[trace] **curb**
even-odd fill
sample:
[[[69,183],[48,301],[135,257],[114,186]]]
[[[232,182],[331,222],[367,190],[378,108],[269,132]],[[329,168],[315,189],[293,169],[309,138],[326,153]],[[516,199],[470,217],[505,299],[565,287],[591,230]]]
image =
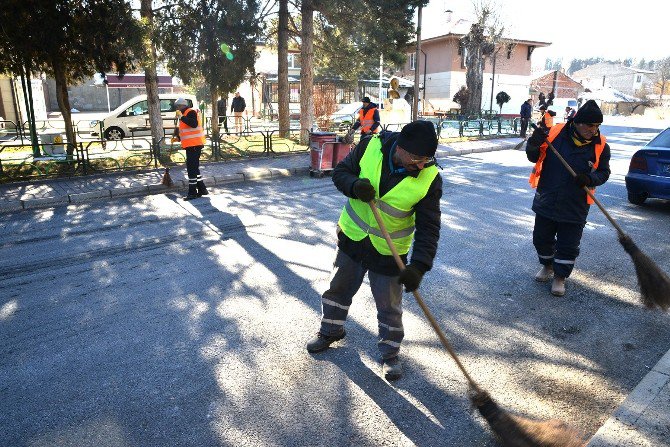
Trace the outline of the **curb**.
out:
[[[668,414],[661,415],[645,414],[655,408],[654,401],[667,391],[663,392],[663,388],[670,388],[670,349],[640,382],[630,394],[612,414],[608,420],[604,423],[588,443],[586,447],[608,447],[653,446],[644,434],[650,431],[661,433],[663,425],[667,431]]]
[[[158,194],[186,189],[188,183],[181,179],[175,179],[171,188],[160,184],[156,184],[106,189],[70,194],[62,196],[28,199],[22,199],[4,202],[0,202],[0,214],[30,209],[44,208],[62,205],[83,203],[97,200]],[[236,173],[215,175],[204,179],[206,186],[215,186],[252,181],[264,181],[274,178],[308,175],[310,171],[310,166],[305,167],[283,168],[245,168]],[[506,143],[496,146],[451,150],[438,149],[435,157],[439,158],[512,149],[517,143]]]

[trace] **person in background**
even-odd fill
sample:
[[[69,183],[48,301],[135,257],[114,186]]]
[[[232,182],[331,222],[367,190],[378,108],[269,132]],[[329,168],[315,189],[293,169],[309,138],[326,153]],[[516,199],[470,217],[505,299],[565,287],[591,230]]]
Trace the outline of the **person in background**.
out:
[[[191,200],[202,196],[209,195],[199,170],[199,161],[202,150],[206,141],[205,133],[203,127],[201,111],[189,107],[188,102],[183,98],[178,98],[174,104],[176,111],[176,117],[178,121],[178,126],[175,130],[174,138],[178,139],[181,143],[182,148],[186,150],[186,163],[188,179],[188,193],[183,200]]]
[[[234,115],[236,131],[239,134],[241,134],[244,128],[243,123],[243,116],[246,108],[246,104],[244,98],[240,96],[240,92],[236,92],[232,101],[231,106],[231,111]]]
[[[370,98],[366,96],[362,100],[362,108],[360,109],[358,118],[352,127],[353,132],[360,128],[361,132],[361,139],[367,136],[377,133],[381,130],[380,117],[377,104],[371,102]]]
[[[521,138],[526,138],[527,130],[532,114],[532,98],[528,98],[521,106],[520,113],[520,134]]]
[[[227,97],[224,96],[217,101],[217,106],[219,126],[223,125],[224,131],[225,129],[226,134],[229,134],[228,126],[227,107]]]
[[[573,119],[576,113],[576,111],[572,108],[570,106],[566,106],[565,112],[564,119],[566,122],[571,119]]]
[[[553,117],[557,115],[553,110],[549,110],[546,105],[542,104],[544,105],[540,106],[541,118],[538,125],[546,131],[548,131],[554,124]]]

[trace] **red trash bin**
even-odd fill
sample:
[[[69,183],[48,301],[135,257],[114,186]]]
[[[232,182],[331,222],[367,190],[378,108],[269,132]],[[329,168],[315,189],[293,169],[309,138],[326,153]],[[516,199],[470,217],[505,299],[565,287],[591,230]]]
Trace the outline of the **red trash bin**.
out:
[[[333,145],[328,143],[336,143],[337,139],[336,133],[332,132],[312,132],[310,135],[310,153],[311,157],[310,174],[312,176],[323,176],[325,171],[333,170]]]
[[[332,143],[333,147],[332,151],[333,153],[333,159],[332,164],[333,168],[349,154],[352,148],[352,144],[348,143],[340,142],[335,142],[337,143]]]

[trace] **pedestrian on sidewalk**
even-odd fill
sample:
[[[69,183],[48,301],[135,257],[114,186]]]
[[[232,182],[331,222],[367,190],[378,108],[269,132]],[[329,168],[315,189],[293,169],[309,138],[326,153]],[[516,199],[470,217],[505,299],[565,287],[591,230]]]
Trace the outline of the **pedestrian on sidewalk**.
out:
[[[315,338],[307,343],[307,349],[311,354],[326,350],[332,343],[346,337],[344,326],[353,297],[360,287],[367,272],[370,283],[371,291],[376,303],[379,335],[378,348],[382,356],[384,378],[394,381],[402,376],[402,366],[398,356],[404,333],[402,321],[402,286],[408,293],[417,289],[425,273],[431,269],[436,254],[441,225],[440,200],[442,193],[442,179],[438,172],[434,158],[438,142],[433,124],[426,121],[415,121],[404,126],[401,131],[390,134],[383,142],[378,134],[361,141],[345,159],[336,166],[333,172],[333,183],[348,199],[341,213],[337,228],[338,244],[329,288],[322,296],[322,316],[320,328]],[[413,241],[411,260],[404,271],[400,271],[367,203],[375,199],[381,215],[400,255],[405,263]]]
[[[239,92],[236,92],[232,101],[231,106],[231,112],[233,112],[234,116],[236,131],[239,134],[241,134],[243,130],[243,115],[245,111],[246,107],[246,103],[243,97],[241,97]]]
[[[521,138],[526,138],[527,130],[532,114],[532,98],[528,98],[521,106],[520,113],[520,134]]]
[[[182,147],[186,152],[186,161],[188,180],[188,193],[183,200],[191,200],[208,194],[199,167],[199,159],[206,140],[205,134],[202,123],[202,115],[200,111],[189,107],[188,102],[183,98],[178,98],[174,103],[177,110],[176,115],[178,122],[178,126],[175,132],[174,137],[180,141]]]
[[[533,240],[542,269],[535,276],[536,281],[547,282],[553,277],[551,294],[562,297],[565,293],[565,281],[570,275],[580,251],[580,242],[592,200],[584,191],[583,186],[591,188],[595,193],[595,187],[604,184],[610,176],[610,149],[605,137],[598,131],[604,115],[594,100],[589,100],[579,109],[571,122],[558,124],[552,127],[547,136],[543,128],[536,129],[528,140],[526,150],[527,158],[535,164],[529,180],[532,187],[537,189],[531,209],[536,213]],[[545,136],[578,175],[573,177],[552,151],[548,149]]]
[[[225,129],[226,134],[229,134],[228,125],[228,117],[226,116],[227,112],[227,98],[228,97],[224,96],[217,101],[217,105],[218,119],[219,126],[223,125],[224,131]]]
[[[568,106],[567,105],[565,109],[564,120],[566,122],[571,119],[573,119],[576,113],[576,112],[572,107]]]

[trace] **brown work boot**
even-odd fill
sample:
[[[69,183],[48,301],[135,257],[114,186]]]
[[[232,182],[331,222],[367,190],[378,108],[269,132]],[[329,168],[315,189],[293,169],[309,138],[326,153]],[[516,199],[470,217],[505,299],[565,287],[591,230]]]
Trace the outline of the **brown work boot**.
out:
[[[541,269],[535,276],[535,280],[539,282],[546,282],[550,280],[553,275],[553,267],[550,265],[543,265]]]
[[[318,332],[315,338],[308,342],[306,346],[308,352],[313,353],[317,353],[325,350],[329,348],[331,344],[337,341],[342,339],[346,336],[346,332],[344,331],[340,334],[331,336],[322,334],[321,332]]]
[[[383,360],[383,372],[384,378],[388,381],[392,381],[400,379],[402,376],[403,371],[402,368],[402,364],[397,355],[391,358]]]
[[[551,288],[551,293],[555,296],[560,297],[565,295],[565,278],[560,277],[556,276],[553,280]]]

